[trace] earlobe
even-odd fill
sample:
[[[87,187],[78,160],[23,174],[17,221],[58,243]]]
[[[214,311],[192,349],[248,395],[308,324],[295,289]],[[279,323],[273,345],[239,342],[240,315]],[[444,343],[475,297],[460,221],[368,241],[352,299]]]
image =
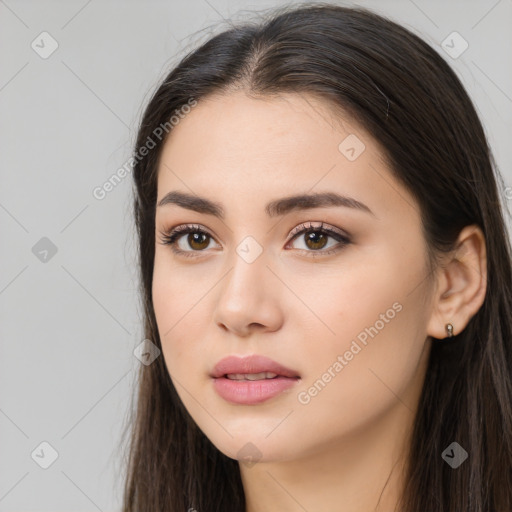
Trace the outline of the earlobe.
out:
[[[487,260],[485,238],[480,228],[476,224],[464,228],[459,235],[456,247],[451,253],[446,255],[445,262],[437,269],[437,285],[435,294],[432,300],[432,314],[426,331],[429,336],[439,339],[451,337],[450,332],[455,336],[464,330],[470,320],[478,311],[482,305],[485,297],[487,285]]]

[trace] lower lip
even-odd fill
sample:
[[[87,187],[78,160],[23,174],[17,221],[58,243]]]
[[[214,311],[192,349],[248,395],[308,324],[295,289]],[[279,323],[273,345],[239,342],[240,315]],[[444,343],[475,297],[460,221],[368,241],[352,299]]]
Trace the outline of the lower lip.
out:
[[[289,378],[280,376],[272,379],[263,379],[254,381],[244,380],[234,380],[224,377],[214,378],[213,381],[214,388],[219,395],[227,401],[232,403],[250,405],[263,402],[277,395],[295,385],[300,380],[297,378]]]

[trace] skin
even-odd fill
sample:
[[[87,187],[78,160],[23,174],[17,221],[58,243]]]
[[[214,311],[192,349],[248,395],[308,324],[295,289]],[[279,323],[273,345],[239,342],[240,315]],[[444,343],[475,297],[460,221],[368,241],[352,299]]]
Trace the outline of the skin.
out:
[[[226,212],[224,220],[172,204],[156,208],[153,302],[166,365],[181,400],[202,431],[221,452],[239,462],[249,512],[343,510],[347,512],[392,512],[403,488],[403,471],[412,424],[424,381],[432,338],[446,338],[445,324],[451,322],[457,335],[483,303],[486,283],[484,237],[477,226],[468,226],[460,233],[458,250],[444,258],[434,273],[430,273],[417,202],[387,169],[379,144],[347,116],[335,124],[330,106],[311,96],[289,94],[276,98],[253,99],[241,91],[202,99],[174,129],[163,147],[158,173],[158,201],[170,191],[188,192],[220,203]],[[297,371],[302,378],[295,387],[259,405],[238,405],[224,401],[214,390],[209,374],[217,360],[229,355],[262,354]],[[289,195],[329,191],[349,196],[367,205],[373,213],[337,206],[292,211],[281,217],[269,218],[263,210],[267,202]],[[291,229],[311,221],[348,232],[351,242],[344,246],[329,235],[327,247],[308,245],[304,234],[290,238]],[[178,247],[196,257],[174,254],[170,246],[161,244],[161,233],[192,222],[212,234],[203,244],[190,245],[182,234]],[[397,303],[402,308],[366,343],[338,373],[331,368],[357,337]],[[351,162],[337,147],[351,133],[365,143],[365,150]],[[246,236],[252,236],[264,251],[249,264],[235,250]],[[330,369],[332,379],[305,404],[298,400]],[[255,464],[241,460],[248,449],[257,459]],[[339,247],[338,251],[327,256],[320,253]]]

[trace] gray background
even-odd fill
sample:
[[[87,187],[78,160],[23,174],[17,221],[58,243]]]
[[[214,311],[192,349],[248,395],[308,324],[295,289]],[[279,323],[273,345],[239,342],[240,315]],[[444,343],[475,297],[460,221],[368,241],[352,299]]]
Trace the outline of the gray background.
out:
[[[143,340],[136,287],[135,240],[131,209],[131,174],[100,201],[92,193],[123,165],[130,155],[138,120],[152,90],[184,52],[226,26],[221,18],[237,20],[248,17],[251,11],[285,4],[277,1],[258,2],[217,0],[191,0],[187,2],[74,0],[65,2],[0,0],[0,166],[1,176],[0,203],[1,250],[0,281],[0,511],[59,511],[120,510],[121,498],[120,461],[117,448],[139,361],[132,352]],[[510,140],[512,120],[511,0],[451,1],[403,0],[347,2],[343,5],[365,5],[401,23],[434,45],[456,70],[476,104],[507,187],[501,193],[508,208],[512,202],[512,154]],[[455,30],[470,44],[467,50],[455,60],[446,53],[440,44]],[[36,461],[50,460],[51,454],[44,441],[55,449],[59,457],[45,470]],[[51,49],[50,36],[39,36],[45,30],[58,44],[57,50],[45,59],[38,53]],[[58,252],[41,253],[52,244]]]

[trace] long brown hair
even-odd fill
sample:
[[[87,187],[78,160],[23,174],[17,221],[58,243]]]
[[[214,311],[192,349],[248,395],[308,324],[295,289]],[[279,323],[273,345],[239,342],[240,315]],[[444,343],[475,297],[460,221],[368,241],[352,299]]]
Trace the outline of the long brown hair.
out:
[[[420,206],[423,230],[432,262],[444,251],[452,249],[462,227],[476,223],[486,236],[488,282],[484,304],[458,336],[433,344],[426,377],[414,425],[405,489],[399,509],[407,512],[510,512],[512,508],[512,283],[511,249],[503,216],[505,186],[493,158],[478,115],[460,80],[441,56],[424,41],[400,25],[365,9],[322,4],[305,5],[276,9],[266,20],[230,27],[185,56],[165,78],[152,97],[143,115],[134,150],[134,213],[139,245],[141,295],[145,337],[161,349],[151,296],[155,241],[155,206],[157,195],[157,167],[165,138],[157,128],[163,126],[172,135],[169,119],[182,107],[215,92],[227,92],[240,88],[255,96],[292,93],[314,94],[350,115],[380,143],[393,174],[413,194]],[[182,404],[171,381],[162,356],[150,365],[140,365],[137,400],[125,429],[129,437],[123,512],[168,511],[245,512],[245,501],[238,462],[222,454],[199,429]],[[440,454],[455,440],[470,454],[467,460],[455,470],[445,463]],[[154,145],[142,159],[140,151],[151,137]]]

